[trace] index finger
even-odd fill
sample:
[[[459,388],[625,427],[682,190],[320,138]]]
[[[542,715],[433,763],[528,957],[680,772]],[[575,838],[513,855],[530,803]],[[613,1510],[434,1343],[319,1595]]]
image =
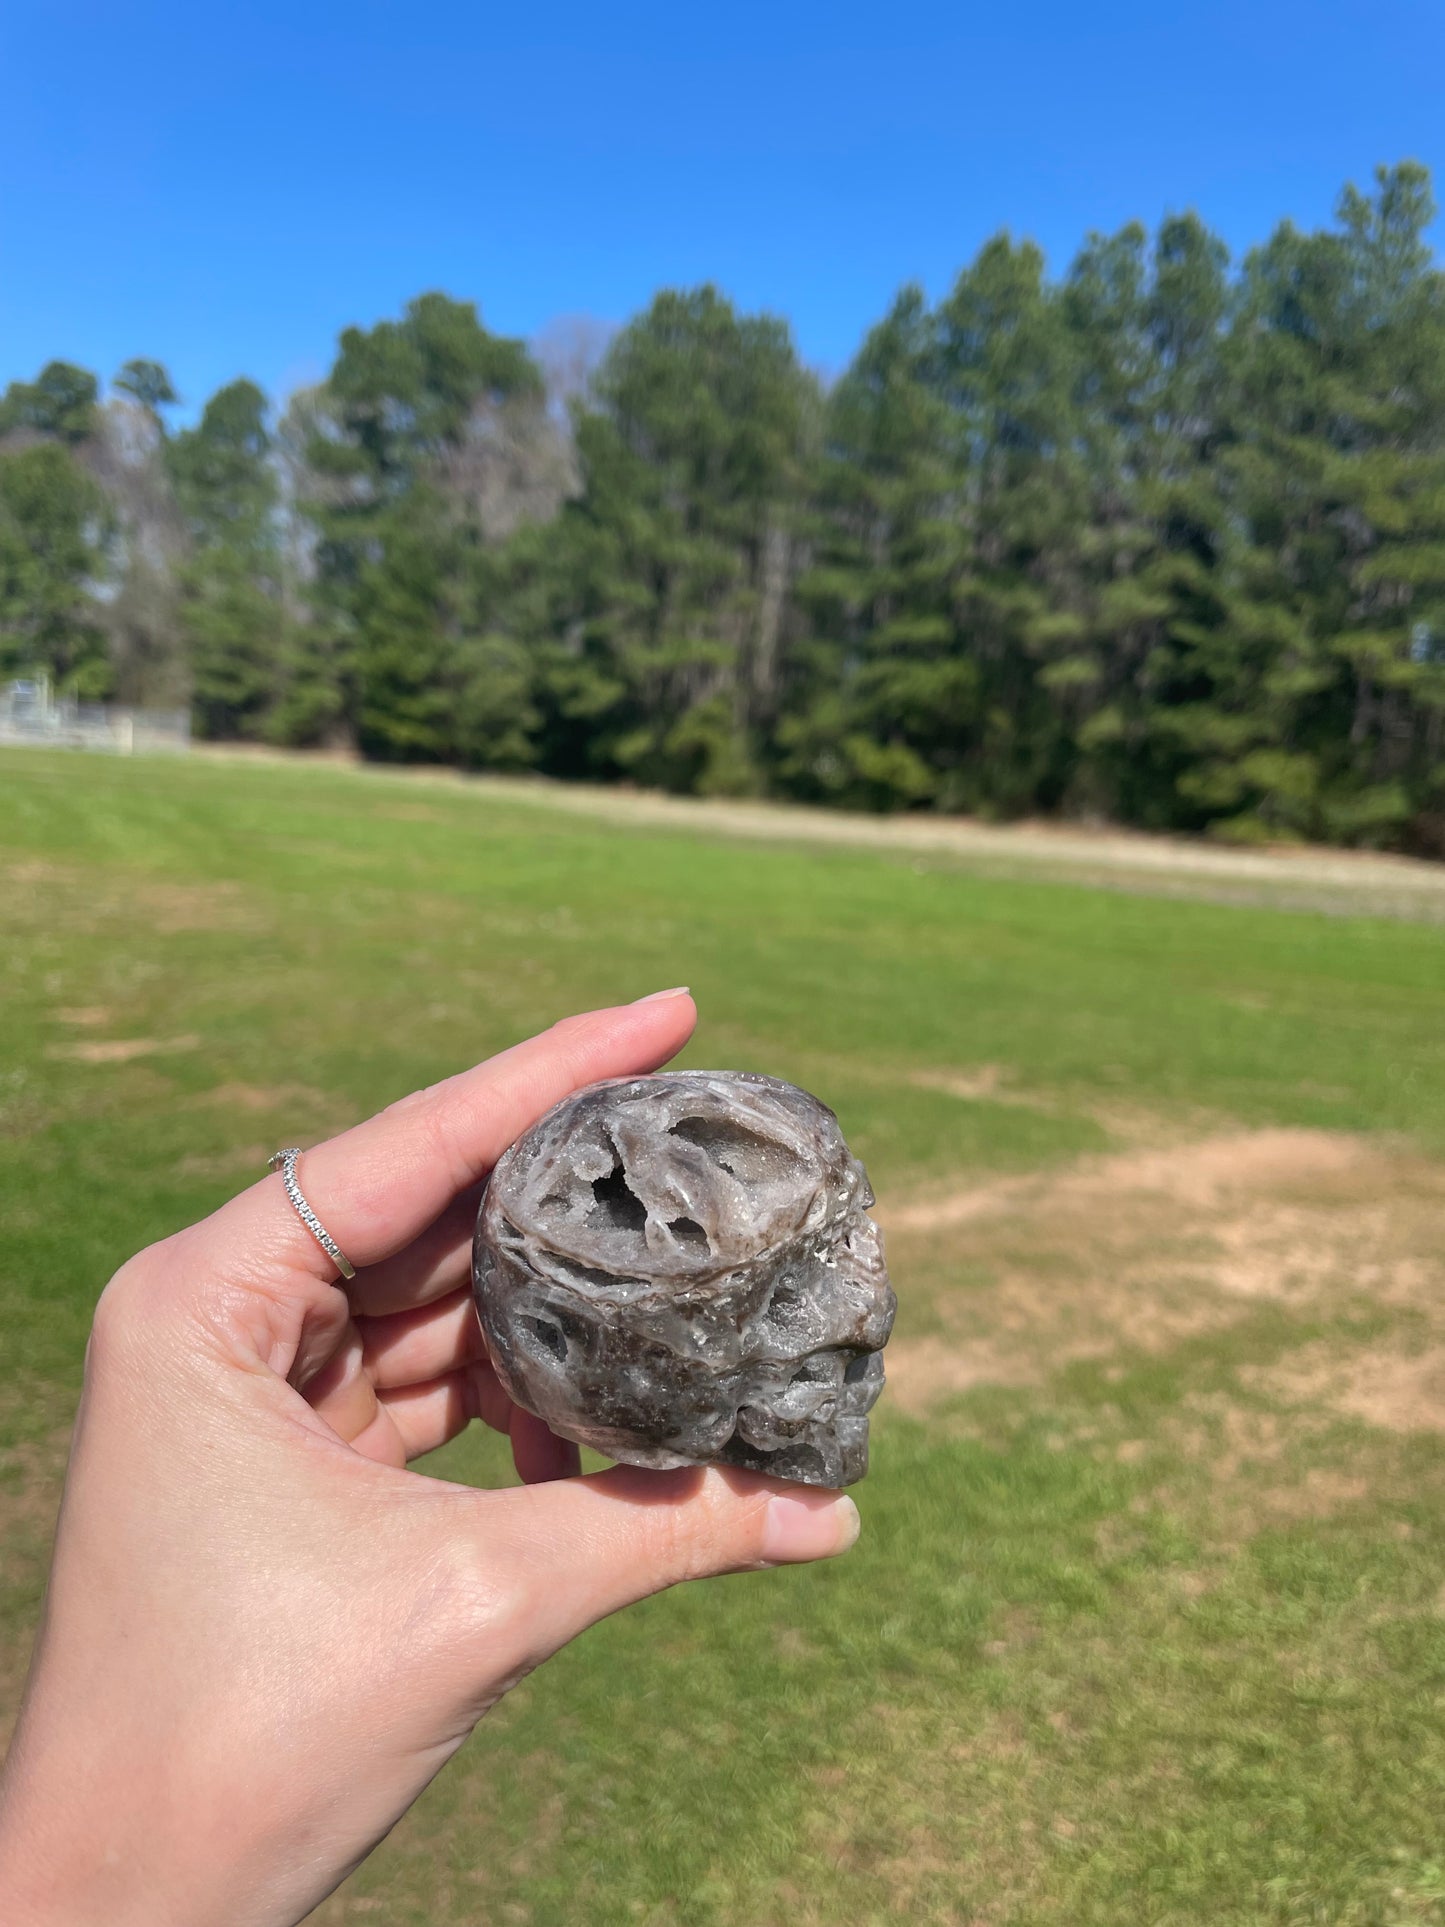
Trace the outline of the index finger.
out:
[[[297,1174],[308,1204],[357,1269],[389,1257],[423,1232],[457,1194],[476,1182],[519,1134],[569,1092],[597,1080],[643,1073],[665,1064],[686,1043],[696,1023],[696,1007],[685,989],[569,1018],[465,1072],[401,1099],[370,1119],[305,1153]],[[289,1205],[279,1175],[270,1175],[228,1203],[187,1235],[187,1259],[237,1283],[288,1273],[301,1279],[334,1283],[337,1269]]]

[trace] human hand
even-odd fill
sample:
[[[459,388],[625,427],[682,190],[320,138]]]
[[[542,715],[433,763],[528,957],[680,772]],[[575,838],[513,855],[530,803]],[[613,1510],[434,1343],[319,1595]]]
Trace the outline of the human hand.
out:
[[[487,1363],[467,1283],[480,1181],[503,1148],[566,1092],[597,1079],[654,1069],[684,1045],[696,1016],[682,992],[574,1018],[306,1153],[300,1175],[309,1203],[358,1271],[346,1290],[270,1175],[201,1223],[143,1252],[115,1275],[96,1310],[44,1615],[24,1706],[0,1790],[0,1890],[9,1927],[265,1927],[298,1921],[361,1861],[509,1686],[598,1618],[683,1579],[832,1555],[853,1543],[858,1515],[848,1498],[721,1470],[578,1475],[577,1451],[507,1401]],[[523,1487],[485,1493],[406,1472],[406,1460],[441,1445],[477,1416],[509,1435]]]

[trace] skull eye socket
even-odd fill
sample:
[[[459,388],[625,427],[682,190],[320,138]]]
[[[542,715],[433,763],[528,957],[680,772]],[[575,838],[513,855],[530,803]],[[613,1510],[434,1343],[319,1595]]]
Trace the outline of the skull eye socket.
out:
[[[792,1375],[791,1384],[818,1384],[827,1385],[833,1382],[834,1374],[829,1361],[823,1357],[815,1355],[802,1361]]]
[[[668,1228],[679,1243],[705,1249],[710,1248],[706,1232],[703,1227],[691,1218],[684,1216],[670,1221]]]
[[[848,1362],[844,1375],[844,1384],[856,1384],[868,1380],[871,1375],[873,1359],[876,1355],[872,1353],[860,1353]]]
[[[548,1319],[536,1316],[525,1316],[520,1323],[529,1336],[560,1364],[566,1362],[568,1348],[566,1337],[559,1325]]]

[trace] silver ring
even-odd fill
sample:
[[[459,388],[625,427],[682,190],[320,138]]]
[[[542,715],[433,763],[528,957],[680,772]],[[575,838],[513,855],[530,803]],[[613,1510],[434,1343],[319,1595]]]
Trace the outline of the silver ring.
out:
[[[345,1279],[354,1279],[355,1269],[320,1222],[304,1197],[296,1178],[295,1169],[302,1152],[301,1147],[287,1147],[272,1154],[268,1161],[268,1170],[281,1170],[288,1199],[305,1226],[336,1265]]]

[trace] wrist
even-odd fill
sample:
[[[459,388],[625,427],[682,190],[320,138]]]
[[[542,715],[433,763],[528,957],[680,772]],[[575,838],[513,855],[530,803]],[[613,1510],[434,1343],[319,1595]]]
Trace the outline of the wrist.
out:
[[[200,1919],[179,1897],[165,1894],[154,1878],[154,1869],[120,1843],[123,1837],[114,1808],[88,1819],[71,1796],[54,1796],[27,1782],[13,1764],[0,1782],[0,1916],[8,1927],[176,1927]]]

